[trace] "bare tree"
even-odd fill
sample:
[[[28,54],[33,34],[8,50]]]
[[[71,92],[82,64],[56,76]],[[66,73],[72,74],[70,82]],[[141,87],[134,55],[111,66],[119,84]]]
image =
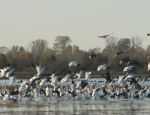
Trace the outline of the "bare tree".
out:
[[[109,37],[107,38],[106,39],[106,46],[102,52],[104,56],[107,56],[109,60],[112,60],[114,56],[113,56],[115,52],[115,48],[117,44],[118,39],[115,37]]]
[[[137,36],[133,36],[135,37],[131,37],[130,42],[131,40],[131,46],[135,48],[136,49],[142,46],[142,38],[141,38]]]
[[[87,52],[92,53],[92,52],[96,54],[98,53],[101,53],[101,48],[99,47],[95,47],[97,48],[89,49],[89,51]]]
[[[7,52],[8,54],[9,48],[3,46],[1,47],[0,48],[0,53],[6,54]]]
[[[120,50],[126,50],[130,47],[131,43],[130,44],[130,39],[126,38],[123,38],[119,40],[117,44]]]
[[[110,46],[111,48],[115,48],[113,47],[117,45],[118,38],[114,37],[109,37],[107,38],[106,39],[106,43],[105,41],[106,45],[106,46]]]
[[[55,42],[53,46],[53,49],[59,53],[62,53],[71,42],[71,39],[67,36],[58,36],[55,38]]]
[[[41,39],[34,41],[30,42],[27,48],[27,52],[28,51],[32,54],[33,58],[34,63],[35,62],[38,62],[39,64],[39,60],[40,58],[48,48],[48,42],[46,40]]]

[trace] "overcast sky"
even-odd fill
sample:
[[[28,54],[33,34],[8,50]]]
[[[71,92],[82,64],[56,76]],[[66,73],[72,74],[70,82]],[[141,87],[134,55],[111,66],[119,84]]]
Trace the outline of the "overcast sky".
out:
[[[142,45],[145,49],[150,43],[150,37],[147,37],[146,33],[150,33],[150,0],[0,0],[0,47],[3,46],[10,47],[14,45],[24,46],[25,47],[32,41],[39,39],[44,39],[48,41],[50,49],[52,48],[56,36],[69,36],[72,40],[72,45],[76,45],[80,47],[80,49],[86,50],[91,49],[99,46],[102,50],[105,46],[105,40],[97,37],[98,36],[108,34],[114,32],[113,36],[120,38],[130,38],[133,36],[138,36],[144,39]]]

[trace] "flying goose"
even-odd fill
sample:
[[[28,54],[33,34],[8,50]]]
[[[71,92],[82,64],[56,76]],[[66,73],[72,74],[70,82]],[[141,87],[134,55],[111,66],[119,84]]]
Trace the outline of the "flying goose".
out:
[[[116,57],[119,55],[123,54],[123,50],[122,50],[118,52],[113,56]]]
[[[109,69],[110,67],[105,64],[99,66],[98,67],[97,71]]]
[[[10,64],[7,64],[7,67],[5,67],[2,69],[0,69],[0,77],[6,77],[7,72],[10,70]]]
[[[107,37],[113,34],[113,33],[109,34],[100,36],[97,36],[97,37],[105,39]]]
[[[80,65],[76,60],[71,62],[70,61],[69,66],[80,66]]]
[[[89,57],[90,58],[96,57],[96,54],[92,53],[94,54],[90,54]]]
[[[43,67],[42,69],[41,65],[35,65],[32,63],[31,62],[32,67],[36,69],[37,71],[37,76],[40,76],[43,72],[45,68]]]
[[[119,63],[122,64],[124,62],[129,62],[130,60],[128,56],[126,57],[125,57],[122,59],[121,59]]]

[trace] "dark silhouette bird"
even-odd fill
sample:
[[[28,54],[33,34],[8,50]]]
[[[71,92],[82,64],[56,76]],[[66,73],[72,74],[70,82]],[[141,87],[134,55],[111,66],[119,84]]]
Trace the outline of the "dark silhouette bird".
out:
[[[92,53],[94,54],[90,54],[89,57],[90,58],[96,57],[96,54]]]
[[[110,75],[109,71],[107,71],[106,76],[102,74],[103,78],[104,77],[109,84],[112,80],[112,79]]]
[[[40,94],[44,94],[45,97],[46,95],[46,93],[44,89],[40,88]]]
[[[18,95],[19,93],[18,89],[14,90],[13,90],[8,94],[13,95]]]
[[[71,79],[75,79],[79,77],[77,76],[76,72],[75,72],[71,74],[70,77]]]
[[[105,39],[107,37],[113,34],[112,32],[111,34],[109,34],[101,36],[97,36],[97,37]]]
[[[139,59],[135,59],[130,61],[126,64],[129,66],[132,65],[139,65],[141,63],[137,60]]]
[[[81,80],[81,89],[83,89],[88,85],[88,81],[85,80]]]
[[[122,50],[118,52],[113,56],[116,57],[119,55],[123,54],[123,50]]]
[[[129,53],[130,51],[131,50],[127,50],[126,52],[125,50],[125,53]]]
[[[150,33],[148,33],[147,36],[150,36]]]
[[[128,56],[126,57],[124,57],[124,58],[120,60],[120,64],[122,64],[124,62],[129,62],[130,60]]]

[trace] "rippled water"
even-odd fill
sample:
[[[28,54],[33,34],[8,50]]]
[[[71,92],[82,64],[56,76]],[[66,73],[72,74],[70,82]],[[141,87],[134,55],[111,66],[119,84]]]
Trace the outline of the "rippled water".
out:
[[[150,99],[146,98],[144,100],[128,99],[129,100],[123,99],[118,99],[98,100],[91,100],[93,99],[87,100],[79,100],[69,99],[65,99],[57,100],[59,99],[46,100],[39,98],[40,99],[35,99],[31,101],[27,100],[24,99],[24,100],[16,102],[2,102],[4,101],[0,100],[0,115],[150,115]],[[9,80],[1,80],[0,85],[4,85],[9,84]],[[95,80],[99,80],[97,79],[92,79]],[[149,85],[149,81],[147,84]],[[20,84],[16,84],[14,85],[18,85]]]
[[[145,98],[144,100],[131,100],[119,99],[99,100],[66,100],[68,99],[62,100],[63,99],[59,100],[55,99],[51,100],[41,100],[41,99],[29,101],[25,100],[18,102],[20,101],[13,103],[15,102],[6,102],[0,101],[0,115],[17,115],[15,114],[22,115],[150,115],[150,99]]]

